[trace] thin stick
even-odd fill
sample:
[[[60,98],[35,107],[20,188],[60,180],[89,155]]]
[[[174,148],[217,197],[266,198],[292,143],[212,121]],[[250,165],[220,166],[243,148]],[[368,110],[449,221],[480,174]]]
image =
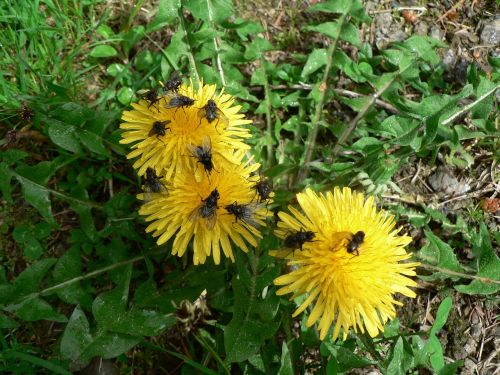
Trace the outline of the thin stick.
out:
[[[224,73],[222,66],[221,58],[220,57],[219,46],[221,42],[219,37],[215,34],[214,39],[213,37],[214,48],[216,55],[216,63],[219,73],[221,80],[222,85],[226,87],[226,83]],[[215,23],[213,17],[211,2],[210,0],[206,0],[208,11],[208,16],[211,27],[215,30]]]
[[[383,86],[373,95],[372,95],[370,99],[356,116],[349,124],[348,128],[342,133],[337,142],[332,152],[333,156],[332,161],[340,150],[341,146],[348,138],[354,130],[360,120],[365,116],[369,109],[373,106],[376,101],[393,83],[396,79],[398,75],[402,74],[402,73],[412,65],[409,65],[400,71],[396,74]]]
[[[315,113],[312,122],[312,130],[308,138],[307,145],[302,166],[297,176],[297,181],[303,181],[307,175],[308,171],[308,163],[311,161],[313,150],[314,149],[318,131],[319,122],[323,109],[326,92],[327,82],[329,76],[333,58],[333,55],[336,49],[345,20],[346,16],[342,15],[339,19],[339,31],[328,50],[327,62],[321,83],[320,84],[320,97],[315,109]]]
[[[310,84],[301,83],[293,85],[271,85],[269,86],[271,90],[284,90],[288,89],[295,90],[312,90],[313,86]],[[366,95],[358,93],[353,91],[337,88],[332,90],[338,95],[353,98],[363,97],[367,97]],[[380,99],[376,99],[375,104],[381,107],[394,114],[402,114],[399,110],[391,104]],[[260,86],[255,86],[251,89],[260,89]]]
[[[196,64],[195,60],[188,37],[187,31],[185,26],[184,17],[183,11],[182,0],[180,0],[180,4],[181,4],[178,10],[179,16],[180,27],[181,27],[183,35],[185,39],[187,47],[187,54],[191,69],[192,73],[194,73],[195,79],[196,79],[196,83],[199,84],[200,82],[200,77],[196,68]]]

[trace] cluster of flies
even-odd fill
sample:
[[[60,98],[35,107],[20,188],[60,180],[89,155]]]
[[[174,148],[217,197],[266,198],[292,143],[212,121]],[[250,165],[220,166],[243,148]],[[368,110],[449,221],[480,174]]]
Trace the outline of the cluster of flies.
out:
[[[180,76],[175,74],[165,84],[161,91],[155,90],[148,90],[142,97],[149,102],[148,108],[156,106],[159,113],[159,103],[163,97],[166,101],[165,109],[176,109],[194,106],[195,100],[187,96],[179,94],[179,88],[182,83]],[[240,221],[254,227],[259,227],[254,217],[254,213],[261,208],[261,204],[269,199],[273,189],[268,179],[261,178],[254,186],[259,201],[243,204],[233,203],[224,207],[228,213],[234,215],[236,222]],[[189,218],[194,221],[200,218],[205,219],[206,225],[209,230],[213,229],[217,217],[218,201],[220,197],[218,190],[214,189],[191,214]],[[212,147],[210,137],[206,136],[203,140],[201,145],[188,145],[187,147],[192,157],[196,158],[198,163],[202,165],[208,177],[214,168],[212,157]],[[205,118],[210,125],[217,120],[215,127],[221,122],[227,126],[228,120],[213,99],[208,99],[206,105],[198,110],[200,121]],[[148,168],[146,172],[145,185],[145,193],[163,193],[168,190],[161,181],[162,176],[158,176],[153,168]],[[165,136],[171,121],[154,121],[148,136],[155,136],[160,140],[159,136]]]
[[[164,109],[176,109],[194,106],[195,100],[185,95],[179,94],[179,88],[182,84],[182,80],[178,74],[173,74],[160,91],[153,89],[145,92],[143,98],[149,102],[148,109],[152,106],[156,108],[159,113],[159,102],[164,98],[166,102]],[[203,140],[201,145],[188,145],[188,150],[191,156],[197,159],[198,163],[202,165],[208,175],[214,170],[212,158],[212,147],[210,137],[206,136]],[[228,120],[224,114],[218,107],[213,99],[208,99],[206,105],[198,109],[198,116],[200,120],[200,125],[204,117],[210,125],[217,120],[215,125],[216,129],[219,122],[221,122],[227,126]],[[155,136],[161,141],[161,136],[165,136],[169,128],[170,120],[164,121],[154,121],[150,130],[148,136]]]
[[[300,230],[289,234],[285,237],[284,242],[285,247],[292,249],[293,251],[297,249],[303,250],[303,247],[306,242],[314,242],[315,233],[311,231],[306,231],[301,227]],[[350,254],[359,255],[359,248],[364,241],[365,235],[364,231],[357,231],[356,233],[351,235],[346,245],[346,251]]]
[[[182,82],[180,76],[175,75],[167,81],[162,89],[163,96],[156,90],[149,90],[142,97],[149,102],[148,109],[152,106],[158,106],[161,99],[165,98],[166,102],[164,109],[176,109],[194,106],[195,100],[187,96],[179,94],[178,90]],[[269,180],[261,178],[254,186],[256,193],[259,197],[257,202],[253,202],[246,204],[233,203],[224,207],[228,213],[234,215],[236,222],[240,221],[257,228],[258,224],[254,219],[254,213],[261,207],[261,203],[266,201],[270,197],[272,190]],[[201,204],[190,214],[190,220],[194,221],[200,218],[205,219],[207,229],[212,230],[216,222],[218,205],[220,195],[216,187],[207,197],[201,200]],[[214,168],[212,158],[212,147],[210,138],[208,136],[203,139],[202,145],[188,145],[189,152],[204,168],[209,176]],[[315,233],[311,231],[306,231],[300,228],[300,230],[287,235],[284,240],[284,245],[294,251],[298,249],[302,250],[305,242],[314,242]],[[217,120],[216,128],[219,120],[227,124],[227,118],[217,106],[214,100],[209,99],[204,107],[199,109],[198,114],[200,121],[205,118],[209,124]],[[148,168],[146,172],[145,187],[145,193],[160,193],[167,191],[161,180],[162,176],[157,176],[153,168]],[[346,249],[349,254],[360,255],[358,250],[363,241],[366,234],[362,231],[358,231],[349,238]],[[155,121],[148,135],[158,137],[165,136],[171,121]]]

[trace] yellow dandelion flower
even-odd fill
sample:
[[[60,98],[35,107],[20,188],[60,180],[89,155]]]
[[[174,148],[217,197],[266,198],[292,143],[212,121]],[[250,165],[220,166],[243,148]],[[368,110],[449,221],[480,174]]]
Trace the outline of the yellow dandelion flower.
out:
[[[407,235],[398,236],[399,229],[395,229],[394,217],[383,211],[377,211],[373,196],[365,199],[362,193],[352,192],[348,187],[341,190],[337,188],[332,192],[318,195],[310,189],[296,196],[304,214],[290,206],[291,214],[281,213],[276,233],[291,249],[272,251],[271,255],[289,260],[292,271],[275,279],[274,284],[282,286],[277,292],[278,296],[293,293],[292,300],[302,295],[308,295],[292,316],[297,316],[311,305],[311,311],[306,324],[311,327],[317,321],[321,339],[325,338],[332,324],[334,324],[333,339],[337,338],[342,328],[344,341],[350,328],[363,333],[367,331],[369,335],[373,337],[383,330],[386,322],[396,316],[395,305],[403,305],[394,299],[394,293],[401,293],[410,297],[415,297],[415,293],[407,287],[415,287],[417,283],[407,276],[415,276],[415,268],[420,263],[402,262],[412,257],[403,248],[412,241]]]
[[[168,188],[168,194],[156,196],[142,206],[139,212],[149,222],[153,222],[147,227],[146,232],[152,232],[154,237],[158,237],[158,245],[163,244],[175,235],[172,247],[172,254],[183,256],[191,241],[194,253],[193,260],[194,264],[203,264],[208,256],[213,256],[215,265],[220,263],[221,249],[225,256],[234,261],[231,241],[244,251],[248,252],[247,243],[254,247],[258,244],[256,238],[261,238],[259,226],[264,225],[266,217],[272,215],[263,204],[256,203],[257,196],[254,188],[257,176],[251,174],[259,168],[259,163],[252,164],[243,162],[244,153],[240,152],[233,156],[238,160],[238,164],[226,165],[208,175],[202,168],[186,169],[177,173]]]
[[[163,175],[168,180],[179,170],[193,165],[194,159],[189,150],[190,146],[202,146],[205,139],[210,138],[215,165],[227,163],[236,163],[237,160],[232,159],[232,150],[248,150],[249,146],[244,143],[244,139],[250,137],[250,131],[243,126],[252,122],[245,119],[243,114],[238,113],[241,107],[235,104],[232,96],[222,92],[217,94],[215,85],[205,85],[201,82],[198,89],[191,85],[182,84],[179,88],[177,93],[169,92],[162,96],[154,104],[144,100],[132,104],[133,110],[125,111],[122,116],[123,123],[119,127],[124,130],[120,144],[132,144],[132,151],[127,155],[128,159],[137,158],[132,166],[138,170],[138,175],[144,175],[148,168],[154,168],[159,175]],[[189,106],[168,108],[172,96],[183,95],[194,100],[194,104]]]

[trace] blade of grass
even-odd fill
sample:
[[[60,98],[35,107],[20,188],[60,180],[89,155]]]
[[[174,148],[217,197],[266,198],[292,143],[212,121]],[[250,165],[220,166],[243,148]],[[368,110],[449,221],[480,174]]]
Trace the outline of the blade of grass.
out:
[[[297,181],[303,181],[307,176],[309,167],[308,165],[311,160],[313,151],[314,149],[318,132],[319,121],[322,113],[327,89],[327,82],[332,64],[333,59],[333,55],[337,47],[341,32],[347,16],[344,13],[339,19],[339,30],[335,38],[329,47],[327,57],[327,62],[322,79],[320,83],[320,97],[316,105],[314,116],[312,122],[312,130],[309,134],[307,142],[307,146],[303,158],[303,162],[297,176]]]

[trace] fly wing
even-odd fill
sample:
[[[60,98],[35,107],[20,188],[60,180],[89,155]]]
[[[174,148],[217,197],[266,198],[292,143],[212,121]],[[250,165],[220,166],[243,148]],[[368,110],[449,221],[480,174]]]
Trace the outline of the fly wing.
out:
[[[218,108],[217,107],[216,114],[217,112],[217,117],[221,124],[222,123],[224,126],[224,128],[228,127],[229,123],[229,119],[228,118],[223,112],[223,111]]]
[[[212,149],[212,146],[210,137],[208,135],[203,138],[202,145],[203,149],[208,152],[211,153]]]
[[[264,208],[262,204],[256,202],[252,202],[245,205],[244,204],[245,209],[244,210],[243,221],[252,226],[258,229],[260,225],[256,220],[255,218],[255,214],[259,209]]]
[[[196,146],[191,144],[187,144],[186,147],[188,150],[191,156],[198,158],[198,146]]]
[[[203,202],[191,212],[188,218],[189,218],[190,221],[195,221],[199,220],[202,216],[201,215],[201,211],[203,203]]]
[[[205,218],[205,223],[208,230],[212,230],[214,227],[216,222],[217,216],[217,211],[218,210],[214,209],[214,212],[209,215],[209,216]]]
[[[200,119],[206,118],[207,113],[206,111],[206,107],[203,107],[199,109],[197,114],[199,119],[202,120]]]

